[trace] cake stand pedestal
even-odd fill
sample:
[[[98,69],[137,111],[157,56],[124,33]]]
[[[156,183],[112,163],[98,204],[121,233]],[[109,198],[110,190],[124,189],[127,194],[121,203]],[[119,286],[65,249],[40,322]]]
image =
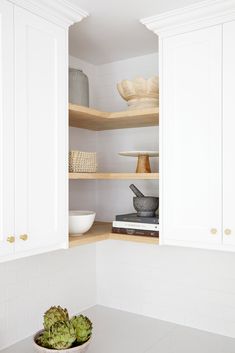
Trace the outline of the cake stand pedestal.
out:
[[[159,153],[155,151],[129,151],[125,152],[120,152],[119,155],[131,157],[138,157],[137,165],[136,169],[136,173],[151,173],[150,161],[150,157],[159,157]]]

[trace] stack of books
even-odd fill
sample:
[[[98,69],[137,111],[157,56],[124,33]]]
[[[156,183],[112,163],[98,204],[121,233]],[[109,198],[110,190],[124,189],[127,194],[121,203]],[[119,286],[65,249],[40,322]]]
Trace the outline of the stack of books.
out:
[[[154,237],[158,237],[159,235],[159,221],[158,217],[143,217],[137,216],[136,212],[131,214],[118,215],[117,214],[115,222],[114,220],[112,226],[112,231],[113,233],[122,234],[134,235]]]

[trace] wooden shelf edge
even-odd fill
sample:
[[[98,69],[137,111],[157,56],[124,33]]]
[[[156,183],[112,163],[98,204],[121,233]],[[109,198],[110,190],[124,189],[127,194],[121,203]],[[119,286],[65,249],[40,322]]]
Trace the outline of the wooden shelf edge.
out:
[[[96,109],[84,106],[74,104],[70,103],[69,104],[69,111],[72,111],[84,114],[85,115],[89,115],[89,116],[93,115],[95,117],[107,118],[110,114],[111,113],[100,111]]]
[[[135,236],[123,234],[118,234],[110,233],[108,239],[109,240],[119,240],[133,242],[151,244],[159,244],[159,238],[154,237],[140,236]]]
[[[91,236],[84,235],[80,236],[72,236],[74,237],[69,236],[69,248],[71,248],[82,245],[94,243],[108,239],[108,235],[104,234],[103,235]]]
[[[69,125],[72,127],[82,128],[97,131],[117,129],[132,128],[138,127],[157,126],[159,123],[159,108],[152,108],[133,110],[129,110],[118,112],[105,112],[101,111],[91,108],[77,105],[73,104],[69,104]]]
[[[95,222],[94,226],[93,226],[89,232],[83,235],[77,236],[70,236],[69,239],[69,247],[71,248],[82,245],[94,243],[105,240],[121,240],[125,241],[142,243],[151,244],[159,244],[159,238],[148,237],[144,236],[134,236],[123,234],[117,234],[111,233],[111,228],[112,226],[110,222]]]
[[[133,180],[158,180],[159,178],[159,173],[69,173],[69,179],[72,180]]]

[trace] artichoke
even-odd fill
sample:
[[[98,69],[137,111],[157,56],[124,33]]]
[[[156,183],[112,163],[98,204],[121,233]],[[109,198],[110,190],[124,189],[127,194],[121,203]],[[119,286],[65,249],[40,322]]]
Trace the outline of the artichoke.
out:
[[[48,341],[49,339],[49,333],[48,331],[44,331],[37,337],[36,342],[36,343],[42,347],[47,348],[52,348],[49,343]]]
[[[91,336],[92,330],[92,323],[86,316],[80,315],[78,316],[74,316],[71,320],[71,322],[75,330],[76,334],[76,339],[78,343],[83,343],[87,341]]]
[[[69,317],[67,309],[64,309],[59,306],[53,306],[45,312],[44,317],[44,326],[45,330],[49,330],[52,325],[59,321],[69,321]]]
[[[76,339],[76,332],[72,324],[68,321],[59,321],[52,325],[51,327],[48,334],[48,345],[54,349],[59,350],[70,348],[75,341]]]
[[[45,312],[44,317],[44,331],[39,334],[35,341],[39,346],[46,348],[58,350],[64,350],[72,347],[73,346],[80,345],[89,340],[91,336],[92,330],[92,324],[90,320],[84,315],[74,316],[70,321],[67,309],[64,309],[59,306],[53,306]]]

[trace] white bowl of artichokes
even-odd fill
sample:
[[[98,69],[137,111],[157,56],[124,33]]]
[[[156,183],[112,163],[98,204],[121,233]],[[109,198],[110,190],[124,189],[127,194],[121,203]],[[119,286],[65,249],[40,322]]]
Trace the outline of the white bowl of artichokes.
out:
[[[36,333],[34,337],[34,347],[36,352],[40,353],[44,353],[55,352],[55,350],[59,350],[66,353],[85,353],[87,350],[90,343],[90,339],[92,334],[92,322],[85,316],[81,315],[70,318],[69,317],[67,309],[64,309],[59,306],[53,306],[45,312],[43,326],[44,324],[44,329]]]

